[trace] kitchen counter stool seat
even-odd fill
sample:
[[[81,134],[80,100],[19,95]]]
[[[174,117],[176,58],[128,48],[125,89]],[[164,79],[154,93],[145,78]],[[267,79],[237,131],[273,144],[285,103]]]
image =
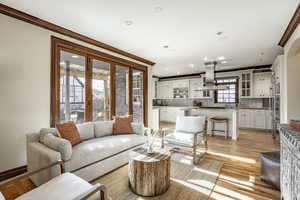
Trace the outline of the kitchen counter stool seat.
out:
[[[211,136],[214,136],[214,132],[217,131],[224,132],[225,136],[225,139],[229,138],[228,137],[228,126],[229,120],[226,118],[222,118],[212,117],[214,118],[209,118],[209,122],[211,123],[211,128],[210,133],[211,131]],[[215,130],[215,123],[224,123],[225,128],[223,129],[225,130]]]

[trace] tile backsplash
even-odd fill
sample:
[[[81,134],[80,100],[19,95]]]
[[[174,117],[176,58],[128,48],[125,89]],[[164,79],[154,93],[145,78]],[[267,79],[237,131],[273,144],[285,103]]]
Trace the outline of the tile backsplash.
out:
[[[200,102],[202,107],[228,107],[233,108],[231,107],[236,107],[236,104],[216,103],[215,104],[213,98],[209,98],[211,99],[154,99],[153,101],[153,105],[156,106],[193,106],[198,105]],[[270,107],[269,106],[269,99],[257,98],[251,98],[247,99],[240,99],[239,107],[256,108]]]

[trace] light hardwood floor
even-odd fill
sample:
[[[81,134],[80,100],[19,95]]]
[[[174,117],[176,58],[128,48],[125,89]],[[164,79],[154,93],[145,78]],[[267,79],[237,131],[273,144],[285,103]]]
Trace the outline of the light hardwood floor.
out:
[[[275,151],[279,151],[279,144],[278,140],[273,140],[270,133],[259,131],[245,130],[241,130],[239,141],[226,140],[222,137],[217,136],[215,137],[209,137],[208,148],[208,154],[205,156],[210,159],[223,161],[224,165],[222,169],[216,185],[209,199],[222,200],[232,199],[251,200],[264,200],[271,199],[273,200],[280,199],[280,193],[272,188],[272,187],[260,181],[260,160],[259,158],[260,152]],[[8,199],[12,199],[34,188],[34,185],[28,180],[23,180],[15,184],[9,186],[2,191],[7,198]],[[112,183],[122,179],[127,179],[127,166],[125,166],[101,178],[106,183]],[[165,126],[172,126],[172,124],[165,124]]]

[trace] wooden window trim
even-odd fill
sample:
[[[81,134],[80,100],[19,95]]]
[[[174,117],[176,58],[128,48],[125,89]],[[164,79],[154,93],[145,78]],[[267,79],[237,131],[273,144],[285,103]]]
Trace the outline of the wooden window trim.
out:
[[[144,125],[147,126],[148,124],[148,70],[146,66],[114,56],[77,44],[52,36],[51,37],[51,85],[50,92],[51,90],[50,120],[50,124],[53,128],[58,121],[59,123],[60,101],[60,53],[62,50],[65,51],[83,56],[85,56],[86,60],[86,83],[85,81],[87,92],[86,99],[86,103],[85,110],[86,108],[85,117],[85,121],[92,121],[92,116],[91,114],[92,110],[91,95],[92,97],[91,78],[92,75],[91,70],[92,64],[90,59],[95,59],[110,63],[110,77],[111,79],[110,84],[111,92],[110,90],[111,100],[111,116],[115,116],[116,92],[115,79],[116,65],[120,65],[129,68],[129,84],[130,88],[129,93],[129,110],[131,115],[132,113],[132,69],[143,71],[144,77],[144,95],[143,93],[144,101]]]

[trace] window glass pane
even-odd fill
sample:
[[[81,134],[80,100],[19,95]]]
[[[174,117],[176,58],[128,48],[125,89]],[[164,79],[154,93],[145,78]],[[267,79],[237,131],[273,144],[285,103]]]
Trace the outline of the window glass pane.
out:
[[[110,118],[110,68],[110,64],[105,62],[94,59],[93,58],[92,67],[92,86],[93,106],[92,104],[93,112],[93,121],[98,121],[109,120]]]
[[[143,78],[144,72],[142,71],[137,70],[133,69],[132,71],[133,81],[133,99],[132,97],[133,105],[133,118],[134,122],[139,122],[143,123],[143,113],[144,115],[143,108]]]
[[[119,116],[128,115],[129,113],[129,69],[130,68],[117,65],[116,68],[116,75],[115,79],[116,91],[116,115]]]
[[[76,123],[80,123],[84,122],[85,116],[85,68],[86,70],[85,63],[85,57],[64,51],[61,51],[60,58],[60,118],[60,122],[73,121]]]
[[[219,80],[216,82],[221,83],[220,85],[224,86],[225,83],[225,87],[226,85],[228,89],[223,90],[219,90],[217,93],[217,97],[216,99],[218,103],[235,103],[236,101],[236,94],[237,96],[236,89],[236,84],[237,80],[235,79],[224,79],[222,84],[222,80]],[[245,92],[242,88],[242,94],[246,93]],[[242,83],[243,85],[246,83]]]

